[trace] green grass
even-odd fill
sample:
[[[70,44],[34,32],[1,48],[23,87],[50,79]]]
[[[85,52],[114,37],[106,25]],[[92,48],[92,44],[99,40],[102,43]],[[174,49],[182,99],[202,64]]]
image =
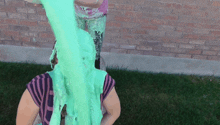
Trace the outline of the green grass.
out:
[[[220,99],[219,95],[220,85],[220,79],[212,76],[204,77],[188,75],[155,74],[151,73],[140,73],[136,71],[131,72],[124,69],[111,69],[107,68],[107,72],[116,80],[116,90],[119,96],[121,104],[121,115],[114,125],[220,125]],[[25,89],[25,85],[33,78],[38,75],[50,70],[50,66],[27,64],[5,63],[0,62],[0,97],[1,101],[0,106],[0,125],[15,125],[15,122],[18,104],[22,94]]]

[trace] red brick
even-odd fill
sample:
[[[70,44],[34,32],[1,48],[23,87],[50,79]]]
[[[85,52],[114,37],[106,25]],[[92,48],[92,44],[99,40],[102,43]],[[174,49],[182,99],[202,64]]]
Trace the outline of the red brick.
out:
[[[198,9],[200,7],[193,5],[184,5],[184,8],[187,9]]]
[[[152,30],[158,30],[158,27],[154,25],[142,25],[141,29],[142,28]]]
[[[195,29],[196,25],[197,24],[192,23],[186,23],[186,25],[184,26],[192,28],[193,26]]]
[[[168,25],[178,27],[185,27],[185,23],[184,22],[180,22],[169,20],[167,24]]]
[[[205,40],[193,40],[188,43],[193,44],[197,44],[201,45],[205,44]]]
[[[175,57],[176,54],[174,53],[166,53],[162,52],[164,53],[160,53],[160,56],[171,57]]]
[[[141,13],[134,11],[126,11],[124,15],[130,17],[141,18],[142,17],[142,13]]]
[[[141,23],[147,25],[145,24],[149,24],[149,19],[144,18],[140,19],[142,18],[134,18],[133,17],[132,22],[137,23]]]
[[[157,37],[165,37],[165,31],[153,30],[149,30],[151,31],[148,31],[150,36]]]
[[[13,24],[14,25],[18,24],[18,21],[15,19],[6,19],[5,18],[4,23],[9,24]]]
[[[176,48],[170,48],[170,52],[175,53],[186,53],[186,49]]]
[[[168,20],[178,20],[178,16],[164,16],[163,19]]]
[[[42,10],[42,5],[40,4],[35,4],[27,2],[26,6],[27,4],[27,7],[34,8],[41,8]]]
[[[148,51],[144,51],[143,55],[148,55],[159,56],[161,54],[158,52]]]
[[[4,19],[0,19],[0,22],[1,24],[5,22]]]
[[[178,32],[188,33],[192,33],[193,31],[193,29],[189,27],[177,27],[176,30]]]
[[[210,33],[214,35],[220,35],[220,31],[211,31]]]
[[[44,42],[39,44],[40,46],[40,48],[52,48],[54,44],[53,42]]]
[[[185,15],[187,15],[197,17],[206,17],[208,13],[200,11],[188,11],[189,13]]]
[[[121,28],[110,27],[106,27],[105,31],[106,29],[106,33],[107,32],[119,33],[119,32]],[[107,37],[106,35],[105,37]]]
[[[171,8],[172,6],[172,4],[171,3],[167,3],[166,6],[166,7]]]
[[[180,32],[170,31],[166,31],[166,36],[174,38],[182,38],[182,33]]]
[[[220,6],[220,2],[218,1],[214,1],[212,4],[212,6],[216,6],[219,7]]]
[[[125,44],[129,45],[129,39],[124,39],[118,38],[115,38],[109,42],[120,44]]]
[[[120,4],[116,4],[115,7],[117,10],[125,10],[132,11],[134,7],[133,6],[133,5]]]
[[[152,19],[151,22],[151,24],[162,25],[166,24],[165,23],[165,21],[156,19]]]
[[[134,38],[135,39],[128,40],[128,44],[131,45],[129,44],[134,45],[140,45],[140,43],[141,41]]]
[[[114,9],[115,8],[115,4],[108,4],[108,9]]]
[[[147,34],[147,31],[146,30],[142,30],[136,29],[138,30],[134,30],[133,33],[136,34]]]
[[[181,58],[191,58],[192,56],[188,54],[177,54],[176,57]]]
[[[212,29],[216,29],[219,30],[220,28],[220,26],[218,25],[211,25],[212,27]]]
[[[122,53],[126,54],[127,52],[127,50],[125,49],[119,49],[111,48],[110,52],[117,53]]]
[[[135,29],[140,27],[140,24],[136,23],[123,22],[122,25],[122,27],[127,28]],[[109,22],[110,22],[110,21],[109,20]]]
[[[212,36],[207,35],[204,35],[200,36],[200,39],[205,40],[216,40],[216,38]]]
[[[202,51],[200,50],[191,50],[187,53],[191,54],[195,54],[197,55],[201,54]]]
[[[189,40],[185,39],[175,39],[174,42],[179,43],[189,43]]]
[[[206,24],[202,24],[198,23],[194,25],[198,28],[202,28],[211,29],[214,27],[212,25]]]
[[[180,43],[179,48],[191,49],[194,49],[195,45],[187,44],[181,44]]]
[[[206,40],[205,45],[211,46],[209,45],[215,46],[219,46],[219,41],[207,41]]]
[[[41,15],[46,15],[46,12],[44,11],[38,11],[38,14]]]
[[[19,19],[27,19],[27,14],[17,13],[8,13],[8,17],[10,18]]]
[[[183,38],[192,39],[199,39],[199,36],[197,35],[188,34],[183,36],[185,37]]]
[[[0,29],[8,29],[8,25],[6,24],[0,24]]]
[[[5,41],[3,44],[7,45],[20,46],[22,45],[22,42],[18,41]]]
[[[177,47],[177,44],[175,43],[163,43],[163,45],[161,46],[166,47]]]
[[[121,23],[117,22],[110,21],[106,23],[106,26],[111,27],[121,27]]]
[[[171,38],[166,37],[162,37],[157,39],[160,41],[162,41],[166,43],[171,41]]]
[[[19,41],[26,42],[30,42],[30,38],[28,37],[16,36],[13,38]]]
[[[41,26],[46,26],[50,27],[50,24],[49,23],[44,21],[40,21],[39,24]]]
[[[3,34],[7,36],[19,36],[19,32],[17,31],[10,31],[6,30],[8,31],[3,31]]]
[[[6,2],[7,7],[8,6],[19,7],[24,7],[25,5],[24,1],[10,1]]]
[[[124,29],[120,29],[120,32],[126,34],[130,32],[130,30],[126,28],[122,28]]]
[[[220,47],[211,47],[211,50],[218,51],[220,51]]]
[[[128,50],[127,53],[130,54],[134,54],[143,55],[144,51],[132,50]]]
[[[121,16],[125,16],[123,11],[117,10],[113,9],[115,10],[111,9],[113,10],[109,10],[108,13],[107,17],[110,15],[116,16],[115,15]]]
[[[115,21],[130,22],[131,20],[131,18],[127,17],[115,16]]]
[[[1,6],[0,7],[0,11],[5,12],[17,13],[16,12],[16,8],[15,7]]]
[[[30,38],[26,37],[21,37],[20,40],[26,42],[30,42]]]
[[[166,6],[167,7],[171,8],[180,9],[182,8],[182,5],[181,4],[173,3],[167,3]]]
[[[102,50],[102,52],[110,52],[111,48],[109,47],[103,47]]]
[[[163,51],[161,52],[170,52],[170,50],[171,48],[162,47],[158,46],[154,46],[156,47],[153,47],[153,51],[159,52]]]
[[[32,42],[22,42],[22,46],[31,47],[38,47],[39,48],[40,47],[40,43]]]
[[[193,55],[192,58],[195,59],[206,60],[207,58],[207,56],[201,55]]]
[[[195,48],[193,49],[206,50],[210,50],[210,47],[209,46],[201,45],[195,45]]]
[[[203,34],[201,35],[209,34],[210,33],[210,29],[195,29],[194,27],[193,32],[193,33],[198,34]]]
[[[149,50],[147,51],[152,50],[152,47],[148,46],[137,46],[137,50]]]
[[[203,51],[203,53],[201,54],[208,55],[216,55],[217,53],[217,51]]]
[[[208,58],[206,59],[211,60],[220,61],[220,56],[208,56]]]
[[[38,22],[36,21],[30,21],[22,20],[24,21],[20,21],[20,25],[31,26],[37,26],[38,24]]]
[[[53,34],[44,33],[40,33],[39,37],[40,36],[42,38],[55,38]]]
[[[131,39],[135,37],[132,35],[123,35],[122,38],[127,39]]]

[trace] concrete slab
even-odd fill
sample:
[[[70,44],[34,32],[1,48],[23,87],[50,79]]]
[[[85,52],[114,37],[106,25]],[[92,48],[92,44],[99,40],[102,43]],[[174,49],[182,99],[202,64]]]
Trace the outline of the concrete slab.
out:
[[[101,55],[104,60],[106,66],[109,67],[115,68],[117,67],[122,68],[126,68],[129,70],[137,70],[141,72],[165,73],[176,74],[182,74],[207,75],[220,76],[220,62],[216,61],[201,60],[191,59],[178,58],[170,57],[164,57],[154,56],[142,55],[124,54],[110,53],[106,52],[102,52]],[[52,48],[46,48],[24,47],[18,46],[4,45],[0,45],[0,61],[5,62],[24,62],[40,64],[49,65],[49,58],[52,52]]]

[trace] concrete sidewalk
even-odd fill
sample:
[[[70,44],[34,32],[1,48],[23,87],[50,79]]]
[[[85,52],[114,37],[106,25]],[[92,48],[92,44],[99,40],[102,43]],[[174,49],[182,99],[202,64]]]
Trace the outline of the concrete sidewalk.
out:
[[[115,67],[126,68],[129,70],[137,70],[143,72],[163,73],[180,74],[184,74],[205,75],[209,75],[220,76],[220,62],[216,61],[200,60],[192,59],[188,59],[169,57],[150,56],[144,55],[121,54],[120,54],[103,52],[101,54],[105,62],[106,66],[111,67]],[[7,62],[27,62],[31,63],[44,64],[48,65],[49,63],[49,58],[51,54],[52,50],[53,49],[45,48],[24,47],[18,46],[4,45],[0,45],[0,61]]]

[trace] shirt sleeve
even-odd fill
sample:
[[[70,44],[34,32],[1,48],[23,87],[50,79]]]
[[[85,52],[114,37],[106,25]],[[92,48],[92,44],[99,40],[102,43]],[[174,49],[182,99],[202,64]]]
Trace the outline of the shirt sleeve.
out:
[[[41,74],[43,75],[39,75],[32,79],[26,86],[26,87],[30,94],[33,100],[38,107],[40,107],[42,101],[43,95],[43,83],[45,83],[45,74]]]
[[[105,78],[105,80],[103,90],[102,97],[103,95],[103,100],[106,98],[111,91],[112,89],[115,85],[115,81],[108,73]]]

